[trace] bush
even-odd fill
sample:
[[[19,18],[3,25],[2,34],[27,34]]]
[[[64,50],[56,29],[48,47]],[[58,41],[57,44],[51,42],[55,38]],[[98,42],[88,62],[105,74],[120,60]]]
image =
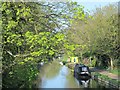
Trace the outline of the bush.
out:
[[[3,73],[3,80],[2,84],[3,88],[31,88],[33,83],[33,80],[35,80],[38,74],[38,71],[36,63],[30,62],[21,62],[23,63],[18,63],[10,68],[6,71]]]

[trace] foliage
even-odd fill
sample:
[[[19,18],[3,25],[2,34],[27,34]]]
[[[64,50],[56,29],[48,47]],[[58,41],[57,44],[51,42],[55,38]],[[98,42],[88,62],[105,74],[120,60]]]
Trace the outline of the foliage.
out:
[[[38,65],[36,64],[42,60],[48,60],[48,58],[52,59],[52,58],[55,54],[55,52],[59,51],[60,46],[64,37],[64,35],[60,33],[50,33],[52,32],[47,30],[47,29],[51,30],[56,27],[52,26],[54,25],[49,25],[49,18],[45,18],[46,14],[47,13],[43,12],[42,7],[38,4],[40,3],[34,3],[26,2],[28,3],[16,2],[3,2],[2,5],[2,14],[3,39],[2,45],[3,47],[3,72],[3,87],[7,87],[8,88],[13,87],[18,88],[27,87],[31,87],[33,81],[37,75],[38,71],[36,66]],[[43,14],[43,16],[38,16],[39,13],[43,13],[41,15]],[[49,27],[48,28],[44,29],[47,24]]]
[[[88,66],[93,67],[97,66],[96,65],[96,62],[97,60],[95,56],[90,56],[89,58],[90,62]]]
[[[1,6],[2,14],[2,28],[3,26],[2,35],[2,52],[3,56],[2,61],[2,67],[3,83],[3,88],[15,88],[32,87],[32,83],[35,78],[38,74],[37,64],[42,61],[47,62],[51,60],[55,57],[62,53],[67,49],[74,50],[74,45],[69,46],[69,44],[65,38],[65,34],[63,33],[61,29],[66,29],[64,28],[71,24],[70,23],[69,21],[76,18],[75,15],[78,15],[78,11],[82,10],[81,6],[77,5],[77,3],[69,2],[64,3],[64,2],[55,3],[39,2],[27,2],[21,1],[23,2],[2,2],[2,8]]]
[[[86,54],[87,57],[96,56],[94,57],[98,59],[96,60],[102,61],[104,55],[108,56],[111,60],[115,59],[119,61],[119,53],[118,34],[118,27],[117,29],[118,24],[117,19],[118,19],[117,14],[116,12],[117,8],[115,5],[111,5],[101,8],[97,8],[94,14],[89,16],[89,12],[85,12],[83,6],[79,5],[75,2],[58,2],[54,3],[46,2],[26,2],[22,1],[24,2],[2,2],[2,8],[1,6],[2,16],[2,29],[3,27],[2,34],[2,55],[3,53],[2,63],[3,87],[8,88],[12,87],[17,88],[28,87],[32,87],[32,83],[35,78],[38,74],[37,64],[42,61],[45,62],[51,61],[54,58],[64,54],[67,56],[76,56],[80,58],[78,59],[83,59]],[[92,64],[95,65],[95,61],[93,60]],[[114,64],[116,63],[115,61]]]
[[[96,8],[96,10],[93,15],[89,16],[91,15],[85,17],[86,20],[85,21],[77,20],[73,20],[73,24],[71,24],[70,30],[67,30],[66,33],[68,40],[71,44],[85,46],[84,48],[80,47],[76,47],[74,51],[79,58],[80,56],[82,60],[83,59],[85,54],[90,57],[90,56],[95,55],[98,59],[98,60],[102,62],[106,62],[106,60],[109,64],[108,65],[110,66],[110,60],[113,61],[119,58],[119,53],[118,55],[119,50],[118,35],[118,23],[117,10],[117,5],[111,5],[110,3],[110,5],[100,8]],[[103,56],[105,55],[107,56],[106,59],[103,59],[102,56]],[[105,65],[103,64],[102,64],[103,66]],[[88,18],[91,17],[93,18]],[[100,56],[99,58],[97,57]]]
[[[109,72],[114,74],[118,75],[120,72],[118,69],[112,69],[114,70],[109,70]]]

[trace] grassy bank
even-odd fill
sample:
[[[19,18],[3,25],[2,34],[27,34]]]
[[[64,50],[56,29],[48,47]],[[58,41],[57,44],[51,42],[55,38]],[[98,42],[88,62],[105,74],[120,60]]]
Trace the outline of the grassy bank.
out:
[[[112,86],[113,86],[114,89],[114,87],[117,88],[119,87],[120,89],[120,80],[113,79],[109,77],[106,75],[101,74],[98,72],[93,72],[92,74],[94,77],[94,79],[99,81],[100,79],[103,83],[101,84],[107,83]]]
[[[120,71],[117,69],[113,69],[115,70],[109,70],[109,72],[117,75],[120,74]]]

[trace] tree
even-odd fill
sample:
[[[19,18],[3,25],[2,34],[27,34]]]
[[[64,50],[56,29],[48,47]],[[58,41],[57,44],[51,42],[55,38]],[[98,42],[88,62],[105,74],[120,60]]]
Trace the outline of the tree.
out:
[[[80,55],[79,52],[83,52],[83,53],[87,52],[91,52],[90,53],[92,56],[93,54],[97,56],[104,55],[104,54],[108,56],[112,63],[112,60],[117,59],[119,57],[117,53],[119,51],[115,48],[119,47],[118,40],[118,28],[117,10],[117,6],[115,5],[110,5],[102,8],[97,8],[95,12],[92,16],[89,16],[93,18],[90,18],[86,17],[87,22],[79,20],[77,21],[73,21],[73,22],[72,26],[71,24],[71,30],[67,31],[67,37],[70,41],[71,42],[75,44],[86,46],[86,49],[85,47],[84,52],[81,50],[83,49],[76,48],[78,55]],[[112,67],[113,66],[111,62],[111,69]],[[74,22],[78,22],[76,23],[74,23]],[[71,36],[73,37],[70,37]]]
[[[64,44],[65,42],[66,44],[65,35],[61,29],[65,29],[70,24],[69,19],[73,19],[74,13],[77,10],[73,10],[78,6],[76,3],[68,2],[64,3],[64,2],[55,3],[39,2],[26,2],[23,1],[19,2],[2,2],[2,8],[1,6],[2,12],[2,28],[3,26],[2,34],[3,38],[2,39],[2,51],[3,55],[2,62],[2,66],[3,84],[2,82],[3,88],[15,88],[32,87],[33,80],[34,80],[38,73],[37,64],[42,61],[47,62],[48,62],[48,59],[52,59],[54,56],[55,58],[58,53],[60,53],[65,49]]]

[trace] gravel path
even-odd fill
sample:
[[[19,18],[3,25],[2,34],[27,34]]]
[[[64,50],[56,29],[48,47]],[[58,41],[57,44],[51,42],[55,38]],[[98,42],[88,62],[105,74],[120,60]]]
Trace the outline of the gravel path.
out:
[[[120,77],[117,75],[104,70],[96,69],[98,68],[92,68],[91,66],[90,70],[93,72],[99,72],[100,74],[107,75],[109,78],[116,79],[118,80]]]

